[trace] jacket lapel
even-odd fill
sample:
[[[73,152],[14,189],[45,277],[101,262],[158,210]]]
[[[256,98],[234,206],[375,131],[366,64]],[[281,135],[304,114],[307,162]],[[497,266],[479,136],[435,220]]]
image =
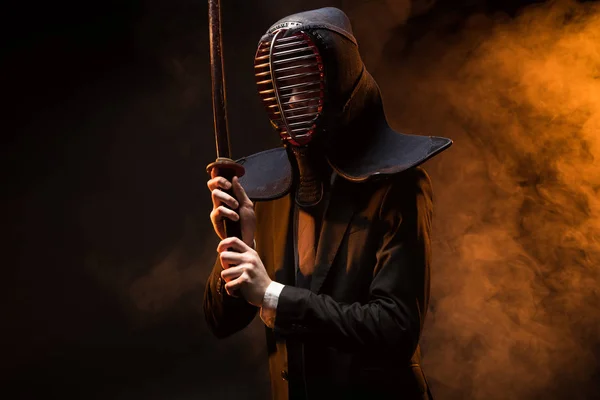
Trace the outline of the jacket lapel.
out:
[[[332,189],[331,196],[327,205],[317,247],[314,270],[311,283],[311,292],[319,293],[335,258],[345,234],[352,216],[355,211],[357,202],[353,196],[347,195],[348,183],[343,179],[336,176]]]
[[[267,240],[272,242],[271,266],[272,272],[268,271],[272,278],[276,281],[285,285],[294,285],[294,268],[284,268],[284,266],[289,265],[294,262],[293,247],[292,243],[293,239],[292,225],[293,211],[291,196],[289,194],[275,201],[269,202],[273,211],[269,216],[268,223],[272,226],[266,232],[270,236]]]

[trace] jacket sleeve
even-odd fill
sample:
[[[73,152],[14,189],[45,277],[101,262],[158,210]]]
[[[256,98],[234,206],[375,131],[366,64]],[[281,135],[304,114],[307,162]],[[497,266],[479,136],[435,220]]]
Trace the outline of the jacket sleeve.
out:
[[[381,238],[369,291],[368,303],[341,304],[328,295],[318,295],[308,290],[289,286],[284,287],[279,298],[274,330],[286,337],[306,342],[313,341],[342,350],[381,352],[391,353],[404,359],[410,359],[417,347],[428,303],[429,290],[430,235],[432,211],[432,193],[429,179],[422,169],[414,169],[392,183],[383,197],[375,223],[381,228]]]
[[[237,298],[228,295],[224,287],[225,282],[221,278],[220,274],[222,267],[218,256],[214,266],[209,277],[205,288],[203,305],[206,322],[213,334],[219,338],[224,338],[246,327],[254,318],[258,310],[258,308],[248,303],[241,297]]]

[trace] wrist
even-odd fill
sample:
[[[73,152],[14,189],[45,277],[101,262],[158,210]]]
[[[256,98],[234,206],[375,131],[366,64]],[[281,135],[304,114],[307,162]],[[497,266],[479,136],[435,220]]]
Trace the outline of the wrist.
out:
[[[268,295],[269,289],[273,281],[271,280],[269,280],[263,288],[262,293],[263,294],[258,297],[260,297],[260,301],[258,305],[257,306],[262,308],[265,302],[265,299]]]

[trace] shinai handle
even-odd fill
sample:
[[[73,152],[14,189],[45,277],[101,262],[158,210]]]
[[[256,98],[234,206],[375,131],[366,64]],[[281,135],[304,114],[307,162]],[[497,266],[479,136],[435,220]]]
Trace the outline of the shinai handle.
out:
[[[241,215],[239,221],[233,221],[228,218],[223,219],[224,224],[224,228],[226,237],[231,237],[235,236],[242,240],[241,223]],[[233,177],[236,176],[236,171],[233,169],[219,167],[217,174],[222,177],[226,179],[233,184]],[[237,200],[232,187],[231,188],[223,191],[231,196]],[[222,205],[231,209],[228,205],[224,204]],[[235,211],[239,214],[239,207]]]

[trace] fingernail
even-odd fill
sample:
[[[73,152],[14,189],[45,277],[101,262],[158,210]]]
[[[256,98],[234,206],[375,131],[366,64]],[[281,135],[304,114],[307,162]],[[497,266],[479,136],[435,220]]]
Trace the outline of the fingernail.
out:
[[[239,204],[236,200],[233,204],[234,209],[235,208],[238,208],[239,206]]]

